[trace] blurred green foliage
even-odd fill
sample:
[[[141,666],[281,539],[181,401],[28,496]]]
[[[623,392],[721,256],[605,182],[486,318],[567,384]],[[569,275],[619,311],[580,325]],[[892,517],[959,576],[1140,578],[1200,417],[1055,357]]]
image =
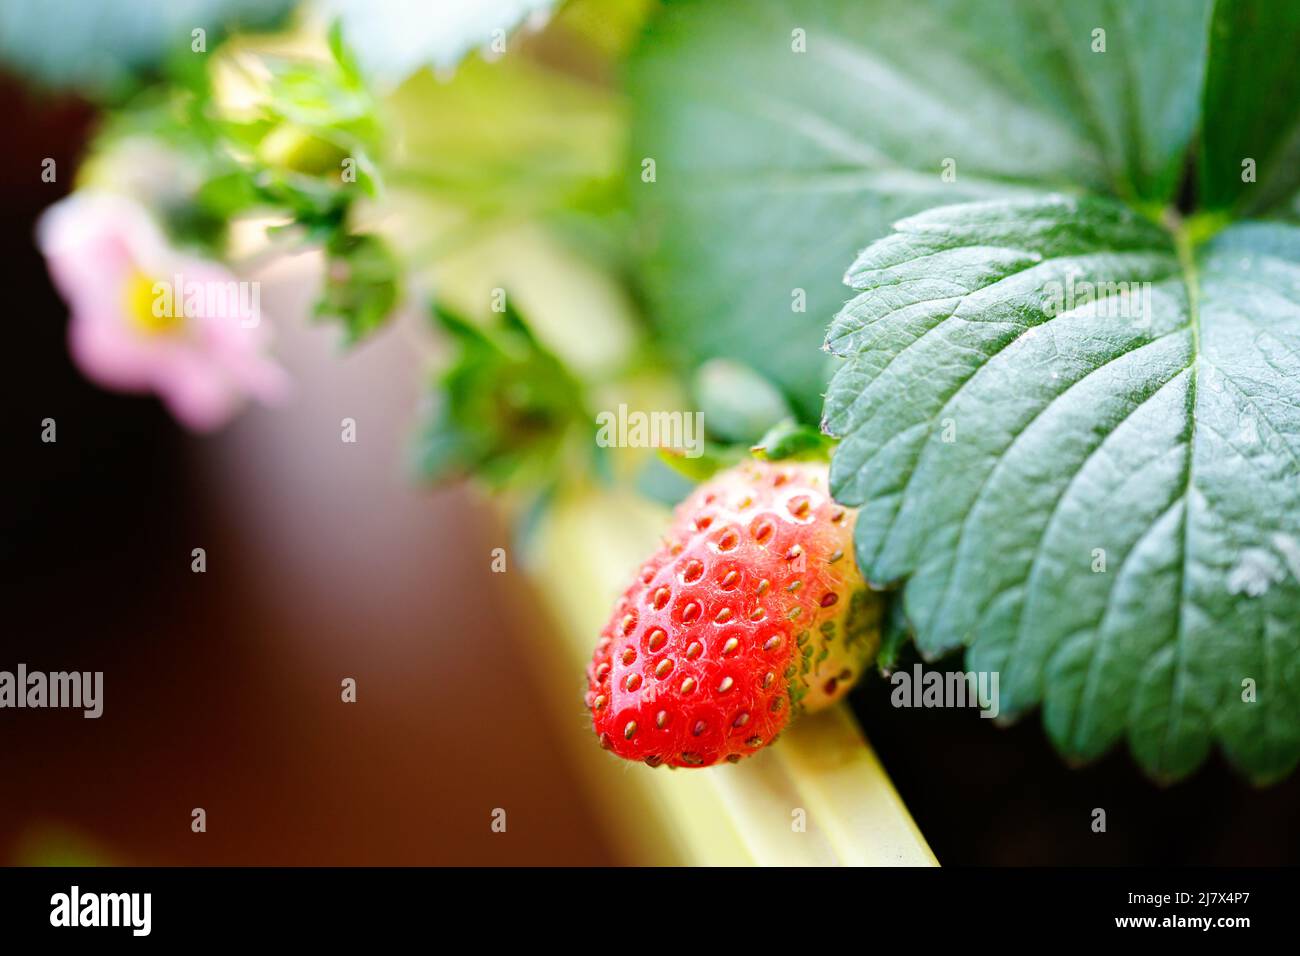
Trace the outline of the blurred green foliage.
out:
[[[316,315],[339,319],[349,345],[380,326],[398,302],[401,264],[382,238],[354,227],[356,204],[381,194],[379,163],[385,138],[380,106],[334,28],[326,49],[303,50],[257,37],[240,37],[202,58],[186,62],[163,81],[141,89],[108,115],[82,176],[83,184],[121,186],[114,178],[139,176],[123,166],[155,164],[163,154],[194,183],[191,189],[166,196],[155,194],[147,198],[175,240],[219,259],[226,255],[229,224],[241,216],[264,216],[279,221],[271,230],[292,244],[324,248],[327,258],[326,278]],[[116,151],[143,143],[144,152],[113,163]]]
[[[0,64],[53,89],[71,90],[101,101],[119,101],[139,88],[142,76],[156,75],[169,63],[173,72],[182,60],[198,60],[202,55],[192,51],[192,30],[205,29],[205,44],[209,51],[234,30],[264,30],[280,24],[294,5],[293,0],[35,0],[0,4]]]
[[[432,481],[474,474],[493,488],[550,486],[562,472],[565,447],[578,431],[583,433],[577,447],[596,450],[594,418],[586,406],[583,386],[550,351],[539,342],[514,308],[508,304],[493,325],[479,325],[440,306],[433,309],[437,325],[449,338],[454,357],[439,379],[434,411],[417,436],[415,464],[420,476]]]

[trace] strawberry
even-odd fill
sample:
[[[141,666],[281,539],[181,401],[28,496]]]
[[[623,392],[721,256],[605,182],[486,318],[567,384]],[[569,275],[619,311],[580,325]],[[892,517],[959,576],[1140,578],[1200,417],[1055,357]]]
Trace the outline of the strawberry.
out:
[[[879,604],[859,575],[853,559],[852,536],[856,513],[835,503],[827,492],[827,466],[803,462],[762,462],[754,460],[728,470],[700,487],[680,506],[662,548],[647,561],[617,604],[600,638],[589,669],[586,702],[602,745],[620,756],[656,766],[706,766],[725,759],[733,763],[771,743],[796,712],[822,708],[843,696],[872,660],[878,647]]]

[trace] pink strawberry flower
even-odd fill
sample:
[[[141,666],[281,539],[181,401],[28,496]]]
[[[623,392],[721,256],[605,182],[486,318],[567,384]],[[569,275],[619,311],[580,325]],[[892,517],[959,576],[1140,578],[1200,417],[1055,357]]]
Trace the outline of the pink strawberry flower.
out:
[[[220,264],[184,254],[170,246],[146,209],[127,197],[81,189],[47,209],[37,225],[37,237],[53,280],[72,311],[68,331],[70,354],[82,373],[102,387],[123,392],[156,392],[176,419],[194,431],[212,430],[229,420],[249,397],[271,402],[284,393],[287,383],[283,370],[264,354],[269,335],[260,315],[260,288],[256,282],[241,282]]]

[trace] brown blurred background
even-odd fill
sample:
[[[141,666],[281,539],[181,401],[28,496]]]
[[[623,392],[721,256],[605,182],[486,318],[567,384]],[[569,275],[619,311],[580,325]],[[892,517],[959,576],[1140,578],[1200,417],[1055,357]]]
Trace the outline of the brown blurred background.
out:
[[[10,105],[0,165],[0,264],[9,306],[3,537],[7,615],[0,639],[0,668],[104,670],[106,711],[97,722],[68,711],[0,711],[0,863],[95,862],[134,864],[593,864],[621,862],[562,740],[582,732],[581,675],[575,675],[573,724],[565,727],[536,683],[535,657],[548,628],[521,573],[491,574],[490,551],[511,541],[489,504],[466,489],[434,491],[410,482],[401,459],[420,391],[423,356],[401,326],[344,356],[332,331],[300,322],[303,259],[266,276],[264,294],[297,389],[284,408],[252,410],[214,438],[180,431],[154,399],[111,395],[85,382],[71,366],[63,341],[66,310],[50,286],[31,233],[38,212],[64,193],[94,116],[77,101],[35,100],[16,84],[0,80],[0,97]],[[1082,771],[1061,765],[1034,718],[1003,731],[969,713],[892,710],[886,687],[876,680],[854,694],[854,705],[905,801],[942,863],[1293,863],[1300,859],[1300,775],[1262,792],[1244,785],[1217,757],[1190,781],[1164,790],[1145,781],[1122,750]],[[1108,833],[1094,835],[1088,825],[1095,806],[1107,809]],[[341,418],[357,419],[358,444],[339,441]],[[40,443],[40,420],[57,419],[58,444]],[[39,182],[40,160],[58,161],[59,183]],[[342,678],[357,679],[358,703],[340,702]],[[206,548],[208,572],[190,573],[190,551]],[[208,833],[192,834],[190,811],[207,810]],[[491,832],[491,813],[507,810],[507,833]]]
[[[68,710],[0,710],[0,863],[88,861],[130,864],[595,864],[613,861],[572,770],[559,752],[552,714],[533,682],[527,631],[544,627],[519,573],[491,574],[490,551],[511,541],[489,506],[466,489],[430,490],[411,482],[401,459],[421,389],[420,362],[400,328],[345,356],[332,329],[306,327],[297,314],[278,325],[281,351],[296,383],[291,401],[278,409],[252,409],[215,437],[195,437],[179,429],[155,399],[110,395],[83,380],[69,362],[63,340],[66,310],[51,287],[31,233],[38,212],[65,193],[93,116],[77,102],[38,100],[6,81],[0,95],[11,106],[0,163],[0,267],[9,297],[10,408],[3,538],[7,611],[0,647],[0,669],[103,670],[105,710],[97,721]],[[265,277],[263,296],[268,315],[303,310],[292,275]],[[40,183],[40,161],[57,159],[60,183]],[[339,441],[343,417],[357,419],[357,444]],[[58,443],[41,444],[39,422],[57,420]],[[357,704],[340,702],[344,677],[357,679]],[[207,573],[189,570],[194,547],[207,550]],[[194,807],[207,810],[207,833],[190,832]],[[490,830],[494,808],[506,809],[506,833]]]

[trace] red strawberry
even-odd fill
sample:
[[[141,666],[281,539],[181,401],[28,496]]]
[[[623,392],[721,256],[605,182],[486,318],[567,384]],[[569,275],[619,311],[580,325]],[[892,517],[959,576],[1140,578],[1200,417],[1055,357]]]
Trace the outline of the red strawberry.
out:
[[[624,758],[674,766],[706,766],[724,759],[735,762],[772,742],[796,712],[823,707],[842,696],[865,669],[877,650],[879,605],[858,574],[852,554],[853,511],[836,504],[828,494],[825,464],[750,461],[721,474],[695,491],[679,508],[663,547],[647,561],[616,607],[598,643],[589,668],[587,702],[601,744]]]

